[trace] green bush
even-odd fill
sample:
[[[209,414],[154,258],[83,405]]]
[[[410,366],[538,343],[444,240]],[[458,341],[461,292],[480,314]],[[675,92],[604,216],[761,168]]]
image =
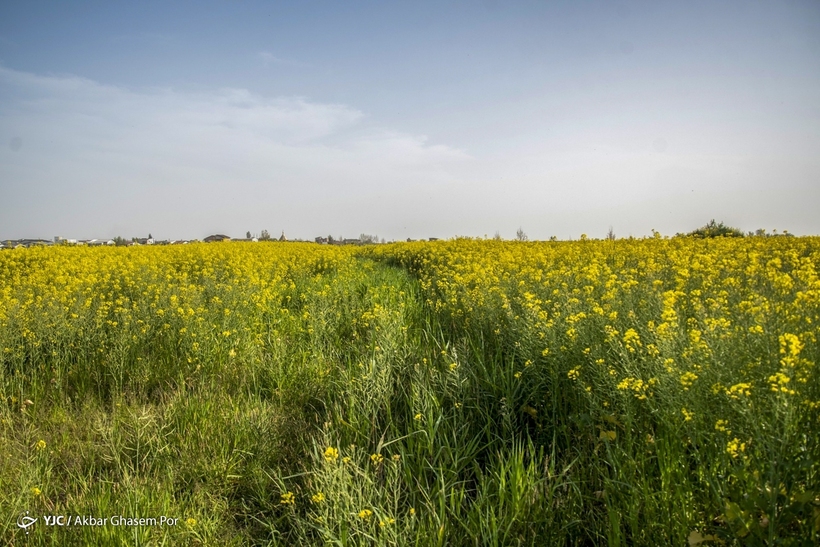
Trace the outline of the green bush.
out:
[[[744,237],[744,233],[740,230],[733,227],[727,226],[722,222],[718,223],[713,219],[704,226],[686,234],[687,236],[704,238],[727,237]]]

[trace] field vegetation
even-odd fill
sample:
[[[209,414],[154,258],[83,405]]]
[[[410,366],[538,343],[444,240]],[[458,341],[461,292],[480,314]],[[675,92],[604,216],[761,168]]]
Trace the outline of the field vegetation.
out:
[[[222,243],[167,247],[19,249],[0,253],[0,544],[25,545],[818,545],[820,536],[820,388],[816,367],[820,353],[820,238],[656,238],[561,242],[473,240],[396,244],[355,248],[293,243]],[[27,510],[31,516],[73,515],[180,518],[174,526],[46,526],[41,519],[26,532],[15,523]]]

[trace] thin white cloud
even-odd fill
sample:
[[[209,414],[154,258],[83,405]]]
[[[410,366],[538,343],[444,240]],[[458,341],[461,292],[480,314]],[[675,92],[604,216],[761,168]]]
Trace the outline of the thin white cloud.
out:
[[[80,237],[125,235],[141,226],[175,237],[199,237],[212,228],[276,228],[270,223],[274,218],[285,227],[308,233],[353,228],[366,214],[365,210],[338,209],[340,198],[386,192],[392,196],[455,181],[453,169],[471,158],[464,152],[447,146],[429,144],[424,137],[368,127],[363,112],[346,105],[315,102],[301,97],[265,97],[243,89],[229,88],[197,93],[168,89],[129,90],[73,76],[41,76],[0,67],[0,95],[7,97],[0,106],[0,190],[6,198],[0,202],[0,231],[3,237],[73,233]]]
[[[509,145],[475,157],[456,147],[431,142],[425,137],[379,126],[358,108],[297,97],[269,97],[234,87],[194,92],[168,88],[126,89],[71,75],[38,75],[0,67],[0,238],[64,235],[70,237],[129,237],[150,231],[158,237],[201,237],[215,231],[231,234],[285,229],[290,236],[355,235],[365,231],[392,238],[493,234],[497,230],[509,238],[520,225],[533,238],[604,235],[611,224],[619,234],[647,234],[652,227],[666,234],[690,230],[712,218],[735,223],[744,229],[779,228],[798,233],[817,233],[817,218],[812,204],[820,200],[820,161],[806,151],[817,138],[810,134],[786,146],[788,131],[775,143],[770,132],[750,137],[720,124],[659,123],[595,110],[553,116],[550,135],[511,135]],[[659,137],[668,144],[662,153],[656,151]]]
[[[272,64],[297,67],[306,67],[310,66],[309,64],[275,55],[273,53],[266,51],[261,51],[257,53],[257,57],[262,60],[265,65]]]

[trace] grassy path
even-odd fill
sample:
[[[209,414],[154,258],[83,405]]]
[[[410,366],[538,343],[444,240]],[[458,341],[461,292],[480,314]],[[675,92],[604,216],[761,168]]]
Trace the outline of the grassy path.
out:
[[[464,477],[475,476],[475,454],[483,449],[464,419],[460,390],[464,381],[452,365],[462,359],[435,333],[434,322],[421,304],[417,283],[404,271],[364,259],[351,259],[334,266],[291,275],[279,309],[268,308],[254,318],[221,312],[239,308],[247,295],[215,286],[204,304],[208,324],[192,344],[173,334],[134,338],[133,330],[110,334],[98,352],[96,332],[81,331],[52,355],[23,344],[25,355],[5,359],[2,380],[4,404],[0,412],[0,441],[5,455],[0,461],[0,536],[7,545],[298,544],[450,544],[479,516],[458,510],[472,492]],[[108,520],[101,526],[44,526],[42,515],[87,516]],[[178,518],[174,526],[113,525],[111,517],[158,518]],[[41,518],[27,536],[15,523],[25,510]],[[0,340],[10,349],[17,342],[15,324],[7,321]],[[127,291],[121,287],[108,295],[114,301]],[[34,336],[49,337],[45,326]]]

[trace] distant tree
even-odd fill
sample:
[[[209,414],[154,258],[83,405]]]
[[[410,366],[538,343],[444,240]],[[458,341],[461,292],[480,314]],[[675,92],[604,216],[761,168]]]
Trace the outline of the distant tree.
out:
[[[271,237],[268,231],[263,229],[259,238],[259,240],[269,240],[272,238]]]
[[[378,243],[379,239],[377,235],[371,235],[362,233],[359,238],[362,243],[369,244]]]
[[[151,233],[149,233],[148,239],[153,239],[153,237]]]
[[[331,235],[328,235],[327,238],[329,244],[332,244],[336,242],[335,238]]]
[[[246,233],[246,239],[250,239],[252,238],[251,233],[252,232],[248,231]]]
[[[120,236],[116,236],[113,240],[116,246],[123,246],[127,244],[127,243],[126,239],[125,239]]]
[[[608,231],[607,234],[606,239],[610,241],[614,241],[616,238],[614,231],[612,226],[610,226]]]
[[[520,226],[516,233],[516,239],[521,242],[528,241],[528,237],[521,227]]]
[[[777,229],[774,229],[772,233],[773,234],[767,234],[767,237],[796,237],[787,230],[783,230],[783,232],[779,234]]]
[[[727,237],[744,237],[744,233],[740,230],[726,225],[722,222],[718,223],[713,219],[704,226],[686,234],[686,236],[704,238]]]
[[[493,237],[493,240],[500,241],[502,240],[502,238],[499,231],[496,231]]]

